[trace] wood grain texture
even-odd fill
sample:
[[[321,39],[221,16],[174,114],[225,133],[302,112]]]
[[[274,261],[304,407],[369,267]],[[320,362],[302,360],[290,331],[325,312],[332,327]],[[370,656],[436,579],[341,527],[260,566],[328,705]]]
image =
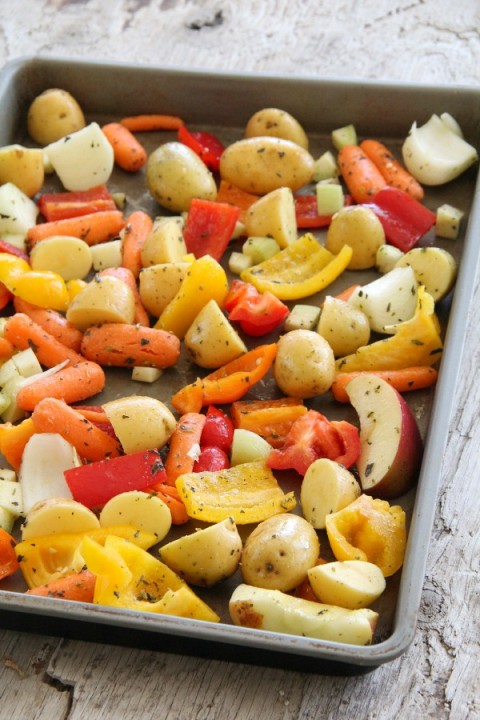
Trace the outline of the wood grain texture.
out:
[[[346,718],[359,720],[420,719],[475,720],[480,717],[479,642],[480,614],[480,558],[478,470],[480,459],[480,387],[476,378],[480,364],[480,333],[476,310],[472,309],[443,465],[442,480],[415,642],[401,658],[364,676],[349,678],[321,676],[222,662],[0,630],[0,720],[67,718],[71,720],[176,719],[272,720]],[[479,85],[480,5],[472,0],[399,0],[395,5],[368,0],[272,0],[232,2],[215,0],[16,0],[14,13],[11,0],[1,0],[0,64],[24,55],[59,56],[174,66],[339,77]],[[479,283],[471,308],[480,307]]]

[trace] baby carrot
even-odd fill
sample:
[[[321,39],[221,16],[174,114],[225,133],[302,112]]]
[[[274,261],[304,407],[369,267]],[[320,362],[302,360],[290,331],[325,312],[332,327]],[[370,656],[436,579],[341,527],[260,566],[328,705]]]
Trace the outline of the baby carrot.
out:
[[[37,224],[29,229],[27,233],[27,244],[31,249],[37,242],[56,235],[64,235],[76,237],[83,240],[90,246],[113,239],[118,236],[125,223],[122,213],[117,210],[107,210],[70,218]]]
[[[437,370],[428,366],[413,366],[398,370],[382,371],[367,371],[371,374],[373,374],[381,378],[389,383],[400,393],[427,388],[435,384],[438,376]],[[337,401],[342,402],[350,402],[346,389],[349,382],[355,377],[359,375],[365,374],[366,371],[352,372],[338,373],[331,387],[332,394]]]
[[[4,361],[8,359],[13,355],[14,351],[14,347],[12,343],[4,337],[0,337],[0,361]]]
[[[128,172],[134,173],[141,169],[147,160],[147,153],[145,149],[128,128],[119,123],[113,122],[103,125],[102,130],[113,149],[115,163],[122,169]]]
[[[335,296],[336,298],[341,300],[348,301],[349,299],[353,294],[360,286],[358,284],[354,284],[346,288]]]
[[[70,573],[64,576],[53,580],[46,584],[34,587],[26,591],[26,594],[38,596],[92,603],[93,602],[96,576],[87,569],[82,569],[81,571]]]
[[[30,417],[17,424],[7,423],[0,425],[0,452],[16,472],[19,470],[24,449],[26,444],[35,431],[32,419]]]
[[[345,145],[340,150],[338,154],[338,163],[340,171],[347,187],[354,200],[358,203],[367,202],[379,191],[385,187],[387,183],[383,176],[372,161],[368,158],[364,151],[357,145]]]
[[[120,121],[121,125],[125,127],[132,132],[149,132],[163,130],[176,130],[184,124],[182,119],[176,116],[161,114],[139,114],[139,115],[123,117]]]
[[[113,276],[118,278],[125,282],[130,288],[134,296],[135,310],[134,323],[147,327],[150,325],[149,315],[143,305],[135,278],[131,270],[125,267],[119,267],[107,268],[98,272],[97,277],[109,276]]]
[[[105,388],[105,373],[99,364],[87,360],[67,365],[48,377],[40,377],[19,389],[16,396],[16,404],[25,411],[32,411],[43,398],[56,398],[71,403],[82,401],[97,394]]]
[[[122,235],[122,266],[128,268],[133,274],[136,279],[142,269],[141,252],[146,239],[153,227],[153,222],[149,215],[142,211],[135,211],[127,218]]]
[[[169,450],[165,462],[165,468],[169,484],[173,486],[177,478],[182,474],[192,472],[194,464],[197,458],[195,455],[195,445],[200,451],[200,442],[202,431],[204,427],[206,419],[204,414],[198,413],[186,413],[180,417],[175,430],[171,436],[169,442]]]
[[[16,312],[23,313],[40,326],[51,335],[64,345],[79,353],[83,334],[59,312],[54,310],[39,307],[28,302],[18,297],[14,298],[14,307]]]
[[[55,398],[45,398],[38,403],[33,411],[31,418],[36,432],[43,433],[57,433],[74,446],[81,457],[90,462],[118,456],[122,453],[119,444],[116,439],[93,424],[80,413],[63,401]]]
[[[17,312],[6,321],[4,329],[4,337],[11,342],[16,349],[21,350],[32,348],[40,364],[46,367],[52,367],[66,360],[76,363],[83,361],[85,358],[80,354],[71,348],[67,347],[33,320],[24,313]]]
[[[148,490],[149,493],[156,494],[160,499],[166,503],[171,513],[172,519],[172,524],[177,525],[185,524],[189,520],[184,503],[181,499],[177,489],[175,486],[171,486],[164,483],[159,483]]]
[[[385,145],[378,141],[373,139],[368,139],[360,142],[360,147],[367,156],[376,166],[386,181],[388,185],[402,190],[412,196],[417,200],[421,201],[424,196],[424,190],[414,177],[399,163],[393,154]]]
[[[163,330],[131,324],[117,323],[105,323],[99,326],[91,326],[85,331],[82,343],[82,352],[85,357],[104,366],[131,367],[145,366],[162,369],[174,365],[178,360],[180,353],[180,341],[174,334]]]

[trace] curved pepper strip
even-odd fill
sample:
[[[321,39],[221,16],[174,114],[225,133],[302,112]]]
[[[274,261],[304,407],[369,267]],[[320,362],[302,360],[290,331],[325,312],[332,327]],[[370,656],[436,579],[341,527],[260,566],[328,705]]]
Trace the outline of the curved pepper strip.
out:
[[[119,608],[172,615],[216,622],[220,620],[217,614],[190,589],[183,580],[158,559],[130,542],[117,536],[109,535],[103,545],[86,535],[81,545],[81,554],[85,559],[87,567],[96,577],[94,596],[94,603]]]
[[[241,279],[252,284],[261,292],[269,291],[281,300],[297,300],[315,294],[331,284],[348,267],[352,254],[352,249],[347,245],[335,256],[323,247],[310,232],[303,236],[279,252],[261,263],[244,270],[240,275]]]
[[[194,382],[180,389],[171,399],[172,406],[180,413],[199,412],[203,406],[210,405],[231,403],[243,397],[249,389],[263,378],[272,366],[276,354],[277,343],[259,346],[214,371],[203,379],[199,378]]]
[[[341,561],[350,560],[361,560],[373,563],[379,567],[385,577],[393,575],[403,564],[407,537],[405,511],[398,505],[391,506],[387,501],[361,494],[354,502],[337,512],[326,516],[326,530],[331,547],[336,559]]]
[[[376,371],[400,369],[413,366],[432,366],[440,360],[443,347],[438,319],[434,311],[434,300],[426,291],[424,286],[420,286],[418,293],[417,307],[414,316],[409,320],[398,324],[394,335],[362,347],[354,353],[337,360],[336,365],[337,372]]]
[[[34,271],[23,258],[5,252],[0,254],[0,280],[11,294],[37,306],[61,311],[65,311],[69,303],[69,296],[64,279],[57,273],[50,271]]]
[[[83,533],[63,533],[46,535],[19,542],[15,547],[17,558],[26,584],[30,588],[46,584],[71,572],[78,572],[84,567],[85,561],[80,551],[80,546],[86,534],[98,543],[103,544],[107,536],[114,535],[124,538],[146,550],[154,545],[158,538],[152,533],[137,529],[131,526],[126,525],[106,528],[101,528]]]
[[[277,514],[288,512],[297,506],[294,491],[285,493],[278,483],[273,473],[262,460],[248,463],[244,463],[223,470],[186,473],[178,477],[175,484],[186,507],[188,515],[193,519],[212,523],[220,522],[231,517],[239,525],[257,523]]]

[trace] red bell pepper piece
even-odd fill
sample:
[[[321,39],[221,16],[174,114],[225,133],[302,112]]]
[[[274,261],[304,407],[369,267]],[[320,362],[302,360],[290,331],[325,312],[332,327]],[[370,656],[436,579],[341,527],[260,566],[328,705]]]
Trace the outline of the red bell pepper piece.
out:
[[[407,252],[414,247],[423,236],[435,223],[437,216],[424,205],[400,189],[388,186],[376,193],[366,205],[373,210],[381,222],[385,232],[386,240],[403,252]]]
[[[222,142],[215,136],[209,132],[201,131],[189,131],[184,124],[178,128],[177,134],[179,141],[186,145],[191,149],[201,158],[208,168],[214,171],[218,171],[220,163],[220,158],[225,148]]]
[[[229,314],[229,320],[238,321],[243,332],[254,337],[259,337],[271,332],[283,322],[289,313],[289,308],[280,300],[269,291],[259,293],[254,286],[249,283],[234,279],[225,300],[224,306]]]
[[[233,440],[234,428],[232,420],[221,410],[211,404],[208,408],[205,418],[205,422],[200,439],[200,447],[217,447],[227,453],[230,451]]]
[[[19,564],[15,550],[15,546],[16,542],[14,538],[2,528],[0,528],[0,580],[14,574],[19,567]]]
[[[301,229],[308,228],[317,228],[326,227],[331,223],[332,215],[318,215],[317,195],[313,194],[295,195],[295,210],[297,227]],[[351,205],[352,201],[351,196],[347,194],[344,198],[344,206]]]
[[[85,191],[50,193],[45,193],[40,196],[38,203],[39,210],[48,222],[86,215],[95,212],[111,210],[116,210],[116,205],[110,193],[104,184]]]
[[[341,463],[346,467],[351,466],[358,458],[360,446],[358,436],[358,431],[353,425],[347,428],[348,422],[336,423],[331,422],[320,413],[314,410],[310,410],[305,414],[299,417],[293,424],[286,437],[283,447],[278,449],[273,449],[268,456],[266,463],[270,468],[278,470],[293,469],[299,474],[303,476],[311,464],[319,458],[327,458]]]
[[[69,469],[64,472],[65,479],[74,499],[91,509],[102,507],[111,498],[123,492],[134,490],[142,490],[151,487],[157,483],[167,481],[166,472],[160,454],[157,450],[149,450],[124,455],[109,459],[94,462]]]
[[[220,261],[231,239],[240,211],[238,207],[224,203],[195,198],[191,201],[184,228],[184,238],[187,251],[194,254],[197,259],[208,254],[216,260]]]

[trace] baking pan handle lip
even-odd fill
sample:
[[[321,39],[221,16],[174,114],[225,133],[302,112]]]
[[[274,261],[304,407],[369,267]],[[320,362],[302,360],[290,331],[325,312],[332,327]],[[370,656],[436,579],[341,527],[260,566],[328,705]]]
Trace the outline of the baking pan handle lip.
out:
[[[368,78],[351,75],[341,78],[326,75],[322,76],[305,74],[285,74],[280,72],[227,70],[215,68],[202,68],[185,66],[138,63],[134,64],[119,60],[90,58],[74,58],[58,55],[30,55],[26,54],[7,61],[0,71],[0,82],[9,80],[18,73],[35,66],[71,66],[96,69],[100,68],[116,70],[137,69],[143,72],[155,73],[160,72],[179,76],[186,75],[202,77],[214,76],[218,78],[252,81],[275,79],[296,84],[299,82],[329,85],[346,89],[361,86],[366,88],[416,92],[420,93],[433,90],[449,93],[467,93],[480,94],[480,89],[475,85],[442,83],[435,84],[386,78]]]
[[[194,644],[203,643],[227,647],[235,654],[235,648],[249,649],[254,652],[289,657],[293,660],[336,664],[348,666],[358,672],[367,672],[394,660],[407,651],[415,636],[415,622],[399,625],[384,641],[368,646],[359,646],[325,641],[299,636],[239,627],[234,625],[225,625],[171,616],[162,616],[160,623],[158,616],[127,610],[66,601],[61,601],[15,593],[0,591],[0,607],[2,618],[1,626],[9,627],[8,616],[14,617],[16,626],[21,628],[23,618],[40,631],[46,618],[53,627],[58,621],[60,634],[67,632],[69,636],[82,638],[82,628],[86,626],[99,629],[105,626],[114,634],[118,634],[118,640],[122,644],[122,631],[144,634],[159,639],[159,650],[163,647],[162,638],[182,638],[186,643],[191,638]]]

